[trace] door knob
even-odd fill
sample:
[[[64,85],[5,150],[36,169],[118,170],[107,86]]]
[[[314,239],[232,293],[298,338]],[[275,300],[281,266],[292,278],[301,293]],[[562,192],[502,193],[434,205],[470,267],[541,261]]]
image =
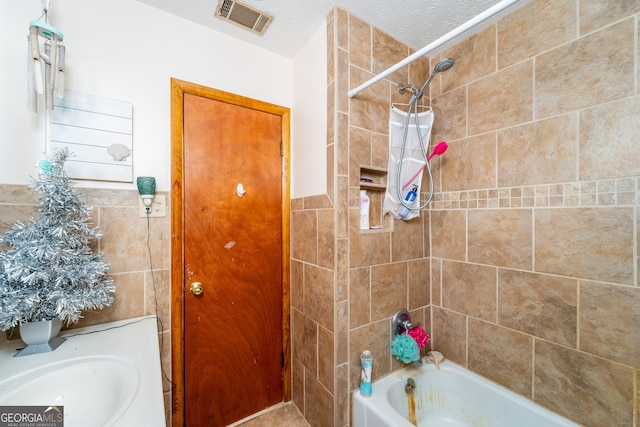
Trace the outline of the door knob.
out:
[[[203,292],[203,287],[201,282],[194,282],[190,285],[190,289],[189,289],[192,294],[196,296],[201,295]]]

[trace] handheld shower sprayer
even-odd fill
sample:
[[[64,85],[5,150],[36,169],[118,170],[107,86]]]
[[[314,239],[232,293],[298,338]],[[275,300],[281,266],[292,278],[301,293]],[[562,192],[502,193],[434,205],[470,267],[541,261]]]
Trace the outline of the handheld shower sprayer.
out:
[[[420,89],[412,85],[411,88],[416,99],[419,100],[423,97],[425,91],[433,79],[438,73],[446,71],[450,69],[454,65],[455,61],[453,58],[445,58],[436,64],[431,74],[427,80],[424,84]]]
[[[454,65],[455,61],[453,58],[445,58],[436,64],[431,74],[427,80],[421,88],[419,88],[412,84],[406,84],[402,83],[398,84],[398,91],[401,95],[405,93],[408,88],[417,100],[421,99],[424,94],[424,92],[434,78],[436,74],[446,71]]]

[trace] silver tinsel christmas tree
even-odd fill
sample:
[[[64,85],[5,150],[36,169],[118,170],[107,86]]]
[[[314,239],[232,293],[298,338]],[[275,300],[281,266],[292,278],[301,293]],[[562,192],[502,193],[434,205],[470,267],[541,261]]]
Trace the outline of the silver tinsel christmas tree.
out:
[[[69,155],[68,150],[55,150],[49,159],[39,161],[39,176],[29,186],[40,195],[37,201],[39,219],[31,218],[28,223],[17,222],[10,230],[0,237],[0,286],[0,330],[6,330],[20,323],[53,319],[57,317],[65,323],[77,322],[81,317],[81,311],[103,308],[112,304],[115,290],[112,278],[108,275],[109,265],[103,259],[102,254],[94,254],[89,243],[101,236],[99,229],[90,227],[91,209],[83,205],[79,195],[72,191],[70,180],[62,168]]]

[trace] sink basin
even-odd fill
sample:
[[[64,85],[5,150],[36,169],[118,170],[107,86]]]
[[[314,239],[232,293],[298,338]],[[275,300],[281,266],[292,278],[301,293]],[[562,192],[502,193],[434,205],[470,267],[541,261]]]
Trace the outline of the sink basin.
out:
[[[119,418],[127,409],[138,390],[139,376],[135,365],[126,359],[107,356],[96,356],[71,359],[43,366],[14,376],[0,383],[0,405],[39,405],[64,406],[65,412],[65,423],[80,424],[89,420],[96,425],[109,425]]]

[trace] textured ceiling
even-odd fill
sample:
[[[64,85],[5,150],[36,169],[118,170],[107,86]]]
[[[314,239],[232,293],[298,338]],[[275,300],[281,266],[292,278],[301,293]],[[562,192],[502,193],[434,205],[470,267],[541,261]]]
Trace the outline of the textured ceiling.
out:
[[[263,37],[213,16],[219,0],[138,0],[141,2],[263,48],[290,58],[294,57],[319,27],[332,7],[336,5],[354,14],[414,49],[418,50],[454,29],[499,2],[499,0],[240,0],[246,4],[275,17]]]

